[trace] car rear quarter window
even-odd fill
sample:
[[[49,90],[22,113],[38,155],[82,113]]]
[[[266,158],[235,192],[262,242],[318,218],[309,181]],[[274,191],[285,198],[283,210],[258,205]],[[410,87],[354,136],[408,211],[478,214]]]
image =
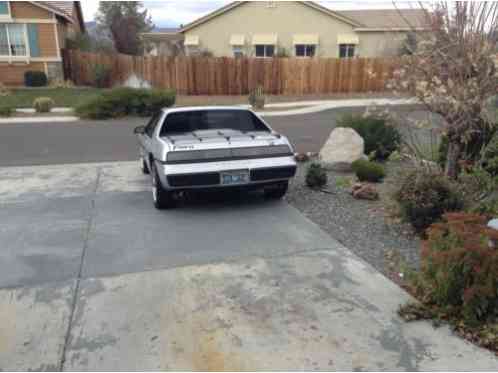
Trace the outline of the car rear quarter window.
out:
[[[197,110],[199,111],[180,112],[172,113],[167,116],[161,131],[160,135],[165,136],[169,134],[190,132],[202,130],[225,129],[237,130],[242,132],[261,131],[269,131],[268,127],[255,115],[251,111],[235,110]]]
[[[153,115],[153,116],[148,123],[145,128],[145,133],[150,137],[152,137],[153,134],[155,129],[159,123],[163,113],[161,111]]]

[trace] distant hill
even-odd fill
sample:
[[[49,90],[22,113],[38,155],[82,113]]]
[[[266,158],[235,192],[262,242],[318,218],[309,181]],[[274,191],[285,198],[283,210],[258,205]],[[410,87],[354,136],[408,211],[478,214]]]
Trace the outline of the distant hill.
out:
[[[95,21],[85,22],[86,29],[88,34],[93,37],[102,37],[101,33],[97,30],[97,24]],[[152,31],[152,32],[173,33],[177,32],[180,29],[177,27],[155,27]]]

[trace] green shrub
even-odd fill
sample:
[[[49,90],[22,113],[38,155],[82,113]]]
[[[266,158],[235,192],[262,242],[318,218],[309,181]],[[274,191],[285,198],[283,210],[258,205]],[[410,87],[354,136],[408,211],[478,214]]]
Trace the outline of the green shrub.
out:
[[[388,124],[386,118],[379,118],[371,116],[366,117],[355,115],[348,115],[341,118],[338,122],[337,127],[345,127],[354,129],[364,140],[365,144],[365,153],[368,155],[372,154],[374,160],[386,160],[395,151],[399,149],[401,142],[401,136],[398,130],[393,126]]]
[[[484,149],[481,160],[481,167],[487,172],[493,176],[498,176],[498,132],[496,132],[490,141]]]
[[[48,81],[47,77],[45,73],[41,71],[26,71],[24,75],[24,78],[25,86],[30,87],[39,87],[46,86],[48,82]]]
[[[364,160],[358,160],[352,163],[352,168],[356,175],[360,181],[374,182],[378,182],[382,180],[385,176],[385,171],[383,166],[377,163]]]
[[[147,117],[152,115],[156,112],[165,107],[169,107],[174,105],[176,98],[176,93],[171,90],[145,89],[125,88],[117,88],[102,94],[76,107],[76,112],[80,117],[90,119],[106,119],[119,117],[127,115],[135,115]]]
[[[93,78],[93,82],[96,88],[106,88],[110,87],[112,70],[109,66],[101,64],[98,64],[93,66],[92,70]]]
[[[317,162],[312,162],[308,167],[306,173],[305,181],[307,186],[311,188],[318,188],[322,187],[326,185],[328,181],[326,170],[324,168],[321,164]]]
[[[493,175],[481,166],[478,165],[468,169],[463,170],[459,177],[459,184],[465,198],[465,202],[467,209],[471,212],[478,213],[482,215],[494,216],[498,216],[498,175]]]
[[[428,231],[428,240],[423,242],[421,257],[422,262],[421,271],[416,279],[416,287],[417,291],[426,304],[440,308],[443,314],[460,317],[469,322],[475,323],[485,321],[489,317],[498,317],[498,250],[490,248],[488,244],[489,237],[498,238],[497,232],[486,227],[487,220],[484,216],[462,213],[451,213],[444,215],[444,222],[433,224]]]
[[[0,117],[11,117],[14,111],[14,110],[12,107],[8,106],[0,106]]]
[[[462,196],[457,190],[455,185],[447,178],[443,175],[424,171],[415,171],[406,176],[395,194],[395,198],[399,204],[404,217],[417,231],[422,232],[432,224],[439,220],[445,212],[450,212],[462,210],[464,204]]]
[[[0,83],[0,97],[6,97],[11,95],[11,91],[1,82]]]
[[[469,139],[466,144],[463,144],[461,159],[475,162],[479,161],[482,157],[482,151],[491,143],[498,133],[497,129],[490,129],[488,128],[469,135]],[[446,136],[442,136],[439,146],[438,162],[441,167],[444,168],[446,163],[448,148],[448,139]]]
[[[33,105],[34,109],[39,113],[47,113],[51,111],[55,104],[55,102],[49,97],[39,97],[34,100]]]

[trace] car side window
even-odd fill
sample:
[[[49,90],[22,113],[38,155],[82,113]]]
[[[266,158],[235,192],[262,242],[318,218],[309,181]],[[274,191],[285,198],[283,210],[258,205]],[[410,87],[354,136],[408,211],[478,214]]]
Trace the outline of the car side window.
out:
[[[147,136],[152,137],[153,134],[155,129],[157,126],[162,116],[162,110],[154,115],[153,116],[148,123],[145,128],[145,132]]]

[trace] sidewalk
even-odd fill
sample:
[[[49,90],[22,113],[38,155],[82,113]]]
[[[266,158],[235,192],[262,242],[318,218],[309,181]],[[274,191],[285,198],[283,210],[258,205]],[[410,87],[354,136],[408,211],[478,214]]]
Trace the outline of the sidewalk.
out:
[[[265,108],[273,109],[274,108],[282,108],[282,110],[274,111],[257,111],[256,113],[264,117],[286,116],[307,114],[312,113],[316,113],[336,108],[359,107],[374,105],[380,106],[401,105],[412,105],[417,103],[416,99],[409,99],[405,98],[401,99],[383,98],[371,98],[369,99],[355,99],[333,100],[301,101],[281,103],[266,104]],[[4,118],[0,118],[0,124],[31,123],[70,122],[77,121],[79,118],[75,116],[66,116],[38,117],[35,116],[31,117],[26,117]],[[72,108],[57,108],[53,109],[53,113],[72,113]],[[17,109],[18,112],[27,113],[34,113],[34,109]],[[251,105],[234,105],[238,107],[251,108]]]

